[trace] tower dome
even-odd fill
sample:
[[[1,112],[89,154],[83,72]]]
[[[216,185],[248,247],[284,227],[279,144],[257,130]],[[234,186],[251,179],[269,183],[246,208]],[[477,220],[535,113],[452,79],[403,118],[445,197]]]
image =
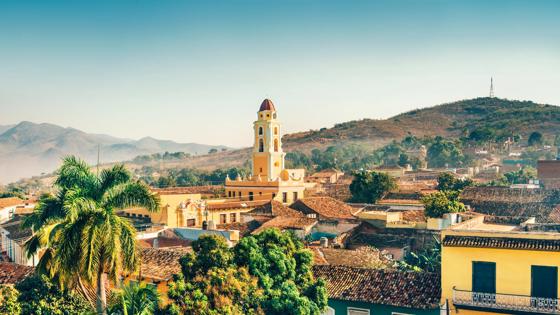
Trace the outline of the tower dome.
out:
[[[273,103],[270,99],[264,99],[260,106],[259,112],[262,111],[267,111],[265,110],[272,111],[276,111],[275,107]]]

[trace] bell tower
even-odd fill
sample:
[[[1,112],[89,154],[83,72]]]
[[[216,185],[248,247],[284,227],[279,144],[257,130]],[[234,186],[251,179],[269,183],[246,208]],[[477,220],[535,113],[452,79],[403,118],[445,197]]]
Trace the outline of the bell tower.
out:
[[[277,115],[275,107],[271,100],[265,99],[261,104],[257,115],[257,119],[254,123],[254,131],[255,135],[252,159],[253,176],[259,176],[264,180],[272,181],[279,177],[280,173],[284,168],[284,158],[285,154],[282,150],[280,131],[280,124],[277,119]]]

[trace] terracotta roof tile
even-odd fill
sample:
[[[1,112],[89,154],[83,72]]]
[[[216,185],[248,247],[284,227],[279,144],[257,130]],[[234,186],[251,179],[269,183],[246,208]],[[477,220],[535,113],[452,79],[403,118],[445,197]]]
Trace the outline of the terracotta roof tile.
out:
[[[141,276],[158,280],[167,281],[172,278],[173,275],[181,272],[181,266],[178,260],[193,249],[189,247],[190,248],[170,249],[142,248],[141,251],[142,258],[141,259],[141,268],[140,272]]]
[[[380,253],[378,249],[366,246],[355,249],[343,249],[331,248],[311,247],[315,260],[319,264],[340,265],[353,267],[370,268],[380,268],[383,264],[380,258]]]
[[[295,217],[278,216],[265,222],[258,228],[251,233],[253,234],[257,234],[269,228],[277,228],[281,230],[284,229],[303,229],[311,227],[317,223],[317,219],[308,218],[303,216]]]
[[[12,285],[17,283],[23,280],[29,276],[35,271],[33,267],[21,265],[13,263],[5,262],[0,262],[0,285]]]
[[[560,251],[560,240],[531,239],[527,238],[510,238],[490,237],[464,236],[448,235],[444,237],[442,244],[445,246],[456,247],[492,248],[509,249],[529,250],[548,251]]]
[[[368,269],[343,266],[318,265],[313,267],[314,275],[326,280],[329,298],[334,299],[403,307],[426,309],[438,308],[441,294],[439,274],[397,271],[389,271],[381,269]]]
[[[315,213],[322,217],[332,219],[355,219],[354,214],[357,210],[345,203],[336,199],[329,197],[310,197],[298,200],[291,205],[290,208],[303,212],[305,214],[311,214]]]
[[[273,200],[260,205],[247,213],[252,215],[267,216],[273,217],[277,216],[289,216],[298,217],[304,215],[300,212],[290,208],[275,200]]]
[[[0,209],[13,206],[20,205],[24,204],[25,203],[22,199],[15,197],[8,197],[6,198],[0,198]]]

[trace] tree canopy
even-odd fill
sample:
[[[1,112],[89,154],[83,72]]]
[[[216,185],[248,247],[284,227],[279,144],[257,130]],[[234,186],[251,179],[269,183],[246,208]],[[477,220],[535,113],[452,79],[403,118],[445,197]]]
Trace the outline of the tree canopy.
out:
[[[438,182],[437,189],[441,191],[461,191],[466,187],[474,185],[474,182],[470,179],[460,179],[456,177],[450,173],[446,172],[439,174],[437,182]]]
[[[167,310],[174,314],[271,314],[320,314],[327,304],[327,296],[325,284],[321,279],[315,280],[311,271],[312,263],[312,255],[294,235],[271,229],[254,236],[245,237],[231,250],[223,237],[210,235],[202,237],[193,243],[193,253],[188,254],[181,259],[182,271],[170,284],[169,296],[172,303]]]
[[[25,218],[24,226],[32,228],[35,233],[25,246],[29,255],[45,250],[36,268],[39,272],[57,280],[64,287],[82,286],[82,280],[97,287],[97,312],[105,314],[106,306],[105,286],[108,276],[116,283],[123,272],[135,272],[139,264],[139,252],[136,242],[136,231],[128,220],[116,215],[116,210],[131,207],[142,207],[152,211],[159,211],[159,199],[145,184],[131,180],[132,176],[121,164],[94,174],[85,162],[74,157],[67,157],[58,171],[55,186],[57,190],[56,195],[46,195],[41,198],[33,213]]]
[[[390,191],[397,187],[395,180],[389,175],[387,173],[370,171],[360,171],[354,173],[354,178],[350,186],[350,190],[352,194],[352,201],[358,202],[375,203],[386,195]]]
[[[426,217],[433,218],[440,218],[447,213],[464,212],[466,209],[465,205],[459,201],[458,192],[450,191],[439,191],[423,197],[422,201],[425,207],[424,214],[425,212]]]

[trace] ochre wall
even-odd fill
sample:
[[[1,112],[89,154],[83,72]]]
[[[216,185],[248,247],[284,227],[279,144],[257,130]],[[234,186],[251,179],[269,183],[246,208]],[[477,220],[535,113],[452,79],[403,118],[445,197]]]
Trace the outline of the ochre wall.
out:
[[[496,262],[496,293],[520,295],[531,295],[531,265],[548,266],[556,266],[560,268],[560,252],[516,250],[506,249],[480,248],[450,247],[443,246],[442,251],[442,304],[447,298],[451,304],[453,293],[453,286],[457,289],[471,291],[472,289],[472,261],[492,262]],[[478,312],[464,310],[460,310],[460,313],[474,314]]]

